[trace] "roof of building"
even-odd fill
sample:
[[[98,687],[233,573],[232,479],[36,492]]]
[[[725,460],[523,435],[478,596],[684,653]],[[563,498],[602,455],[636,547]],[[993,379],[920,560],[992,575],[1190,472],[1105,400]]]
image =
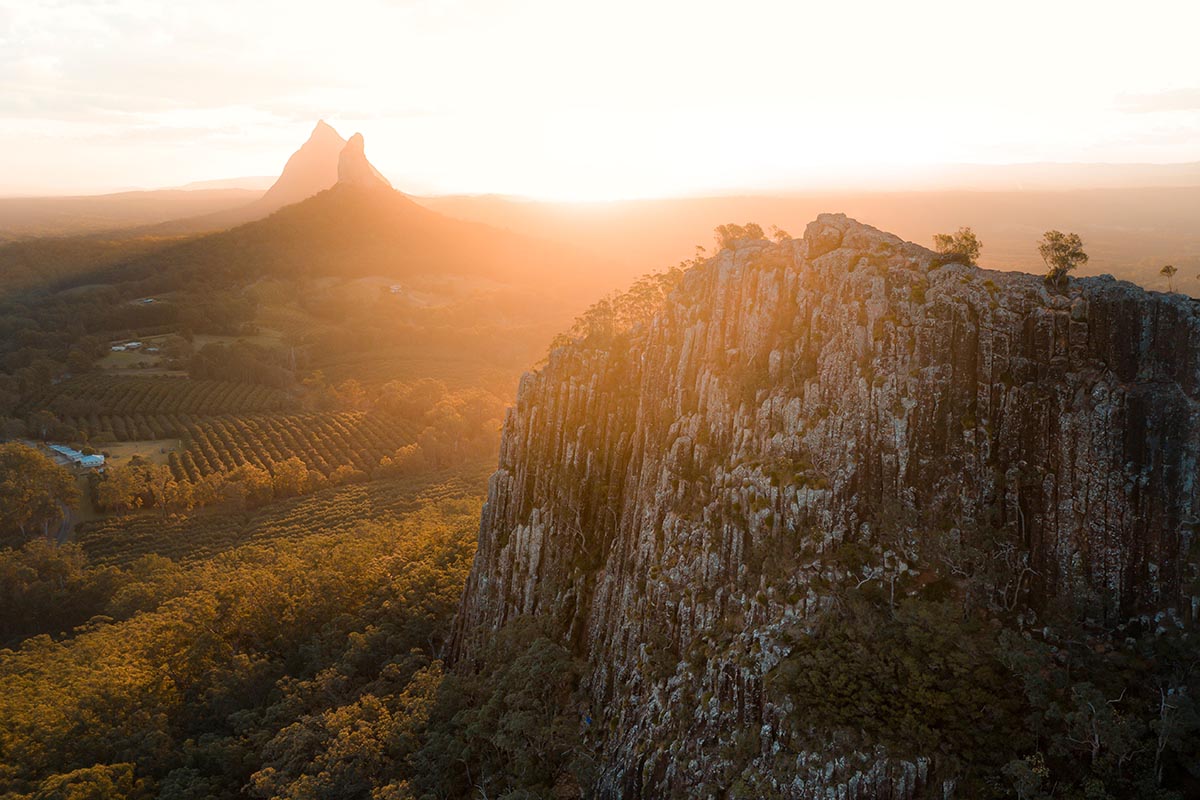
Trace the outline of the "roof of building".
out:
[[[66,445],[51,444],[47,445],[50,449],[83,466],[98,466],[104,464],[106,458],[101,454],[96,454],[86,455],[79,451]]]

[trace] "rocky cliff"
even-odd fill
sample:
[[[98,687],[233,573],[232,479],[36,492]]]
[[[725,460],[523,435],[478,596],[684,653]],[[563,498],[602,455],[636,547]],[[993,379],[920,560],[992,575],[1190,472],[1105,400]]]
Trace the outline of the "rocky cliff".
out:
[[[956,263],[840,215],[822,215],[798,241],[742,239],[691,270],[651,319],[598,345],[583,342],[553,351],[545,368],[525,376],[505,425],[499,468],[492,478],[453,653],[463,663],[503,624],[523,614],[537,617],[588,666],[584,684],[602,763],[601,795],[628,797],[699,796],[705,779],[719,774],[740,731],[754,733],[750,763],[787,751],[789,762],[774,788],[786,797],[905,798],[952,794],[953,778],[933,775],[930,759],[824,746],[818,719],[802,731],[789,721],[787,700],[764,693],[764,678],[789,651],[783,632],[800,630],[837,601],[829,587],[847,575],[872,577],[843,558],[847,543],[862,543],[884,553],[882,568],[921,584],[899,540],[991,530],[1014,568],[1001,592],[1032,610],[1068,597],[1100,625],[1139,616],[1190,623],[1199,609],[1192,544],[1200,522],[1200,303],[1179,295],[1154,294],[1107,277],[1078,279],[1057,290],[1033,275],[987,271]]]

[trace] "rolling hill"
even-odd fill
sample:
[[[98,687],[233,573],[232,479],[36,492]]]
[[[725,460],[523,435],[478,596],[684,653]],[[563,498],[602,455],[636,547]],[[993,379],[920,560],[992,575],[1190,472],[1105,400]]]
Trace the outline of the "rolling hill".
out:
[[[260,191],[241,188],[211,188],[207,189],[172,189],[124,192],[91,196],[45,197],[16,197],[0,198],[0,243],[33,237],[78,235],[159,224],[183,218],[203,216],[250,204],[262,195]]]

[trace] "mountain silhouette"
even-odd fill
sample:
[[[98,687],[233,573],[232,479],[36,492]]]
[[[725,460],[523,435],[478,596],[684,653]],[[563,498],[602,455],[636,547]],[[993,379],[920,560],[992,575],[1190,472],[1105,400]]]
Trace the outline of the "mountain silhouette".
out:
[[[277,180],[254,205],[271,211],[303,200],[333,186],[338,180],[338,159],[347,142],[325,120],[320,120],[302,146],[290,156]]]
[[[146,291],[165,291],[195,282],[232,287],[245,285],[261,277],[322,277],[349,278],[375,276],[397,279],[449,277],[543,286],[562,278],[586,282],[595,261],[571,248],[487,225],[455,219],[425,208],[393,188],[377,173],[358,172],[355,166],[347,179],[301,202],[284,207],[266,217],[230,229],[196,237],[73,279],[72,283],[98,281],[147,281]]]
[[[138,234],[161,235],[174,235],[225,230],[249,222],[262,219],[286,206],[301,202],[333,187],[338,181],[342,154],[350,143],[325,121],[319,120],[304,144],[289,157],[279,177],[263,195],[250,203],[204,215],[179,219],[133,231]],[[358,140],[347,157],[354,166],[346,167],[357,175],[374,177],[384,186],[390,189],[391,185],[366,159],[361,134],[355,134]]]
[[[367,159],[365,153],[365,142],[361,133],[355,133],[340,152],[337,165],[337,182],[366,187],[392,188],[390,183]]]

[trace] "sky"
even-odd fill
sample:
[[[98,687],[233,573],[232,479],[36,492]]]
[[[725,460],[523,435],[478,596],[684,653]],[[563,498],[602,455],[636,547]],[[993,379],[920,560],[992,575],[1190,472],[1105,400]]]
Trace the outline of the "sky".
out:
[[[334,3],[263,0],[0,0],[0,193],[67,193],[181,185],[194,181],[276,173],[321,117],[343,133],[364,132],[368,156],[397,187],[412,193],[500,193],[559,199],[605,199],[737,190],[794,188],[959,163],[1200,161],[1200,1],[1144,0],[1140,3],[1072,0],[817,2],[611,0],[583,3],[566,0],[344,0]]]

